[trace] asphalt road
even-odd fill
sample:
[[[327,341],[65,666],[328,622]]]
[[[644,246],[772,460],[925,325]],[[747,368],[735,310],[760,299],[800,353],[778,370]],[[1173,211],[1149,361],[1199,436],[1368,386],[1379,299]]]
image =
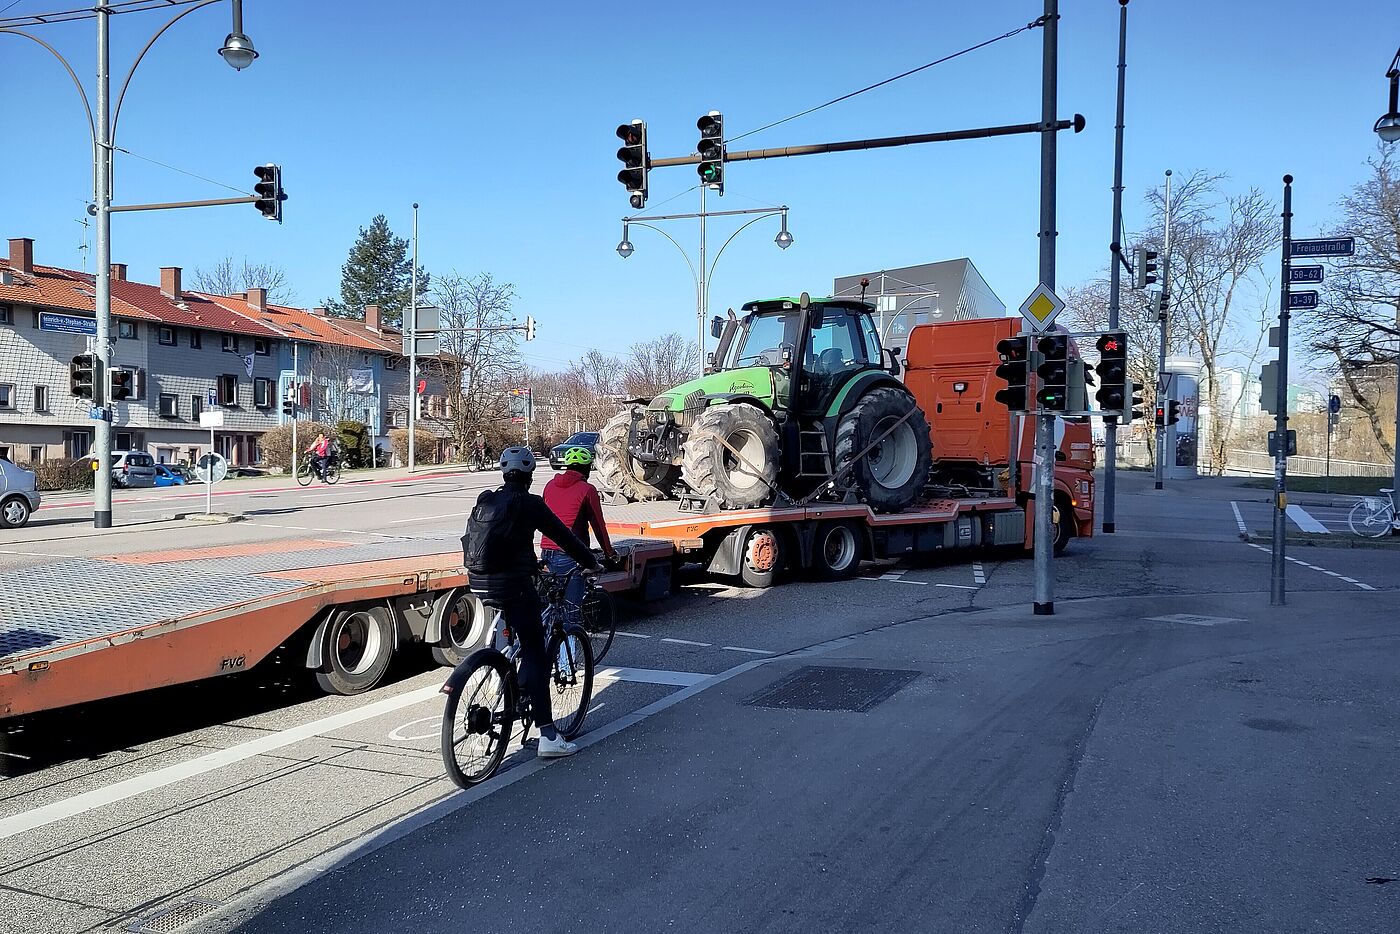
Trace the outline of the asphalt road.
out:
[[[1125,475],[1115,534],[1075,543],[1058,565],[1057,616],[1031,618],[1031,562],[1007,554],[929,565],[869,565],[862,579],[836,585],[797,581],[763,592],[693,582],[661,607],[626,606],[589,723],[588,748],[574,759],[540,768],[525,754],[474,795],[459,793],[443,778],[436,745],[440,673],[418,652],[399,659],[391,683],[359,698],[318,697],[296,666],[280,658],[247,674],[6,725],[0,798],[0,914],[9,932],[93,931],[190,919],[189,931],[511,930],[634,930],[1393,931],[1400,904],[1400,875],[1392,802],[1400,760],[1396,680],[1399,558],[1387,549],[1297,549],[1290,571],[1291,607],[1267,608],[1269,554],[1240,540],[1235,508],[1248,515],[1268,494],[1208,483],[1150,491],[1150,481]],[[0,542],[0,561],[166,547],[173,534],[190,546],[306,537],[455,536],[487,474],[236,494],[249,521],[211,528],[161,521],[99,533],[62,521],[23,530],[43,540]],[[916,679],[866,713],[753,706],[752,696],[804,666],[911,671]],[[167,504],[144,490],[118,522]]]

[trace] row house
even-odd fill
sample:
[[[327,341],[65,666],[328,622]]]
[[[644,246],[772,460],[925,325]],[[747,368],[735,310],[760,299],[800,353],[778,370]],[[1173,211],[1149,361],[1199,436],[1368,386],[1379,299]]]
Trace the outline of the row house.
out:
[[[112,367],[132,372],[133,397],[113,405],[113,447],[118,450],[146,450],[162,462],[194,461],[210,447],[210,432],[199,427],[199,414],[212,406],[224,411],[224,425],[213,434],[214,449],[238,465],[261,461],[260,436],[288,419],[283,400],[297,400],[299,418],[334,422],[346,418],[366,423],[376,443],[388,446],[387,430],[405,425],[409,383],[398,331],[383,325],[379,308],[370,305],[363,322],[334,318],[321,309],[305,310],[269,303],[264,288],[224,296],[185,290],[180,267],[162,267],[159,286],[129,280],[125,265],[112,264]],[[21,462],[87,455],[95,435],[87,401],[69,392],[69,361],[91,350],[95,332],[94,276],[88,273],[35,264],[32,239],[11,239],[8,260],[0,258],[0,455]]]

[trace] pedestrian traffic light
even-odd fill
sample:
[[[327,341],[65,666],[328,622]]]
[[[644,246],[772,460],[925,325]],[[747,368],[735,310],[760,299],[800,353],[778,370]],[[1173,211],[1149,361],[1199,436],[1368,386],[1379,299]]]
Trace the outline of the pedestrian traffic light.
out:
[[[1106,413],[1122,413],[1127,406],[1127,367],[1126,363],[1127,335],[1121,331],[1109,331],[1100,336],[1096,345],[1100,355],[1100,360],[1096,368],[1099,376],[1099,387],[1095,395],[1100,408]]]
[[[723,116],[717,111],[712,111],[698,119],[697,128],[700,132],[700,138],[695,147],[700,159],[697,171],[703,184],[723,195],[725,147],[723,132]]]
[[[1157,260],[1159,253],[1140,246],[1134,249],[1135,264],[1134,262],[1135,289],[1144,290],[1151,284],[1157,282],[1158,278],[1156,274],[1158,267]]]
[[[95,382],[95,358],[90,354],[84,354],[73,357],[70,364],[70,392],[74,397],[93,399]]]
[[[1155,409],[1155,423],[1159,428],[1164,426],[1165,415],[1163,406],[1159,404]]]
[[[1029,360],[1028,337],[1007,337],[998,343],[997,352],[1002,362],[995,371],[996,377],[1007,383],[1007,388],[998,390],[995,395],[996,402],[1006,406],[1010,412],[1024,412],[1027,408],[1027,391]]]
[[[289,417],[289,418],[293,416],[295,411],[295,401],[291,398],[284,398],[282,401],[282,405],[281,410],[283,415]]]
[[[280,166],[273,164],[256,166],[254,172],[259,181],[254,185],[254,192],[258,199],[254,204],[265,218],[275,220],[280,224],[282,220],[282,203],[287,197],[283,189]]]
[[[1129,393],[1122,420],[1122,424],[1128,424],[1135,419],[1142,419],[1144,415],[1144,410],[1135,407],[1144,405],[1143,392],[1143,384],[1136,382],[1132,382],[1129,386]]]
[[[535,339],[535,321],[532,316],[527,316],[525,323],[525,339],[527,342]]]
[[[1044,360],[1036,370],[1040,385],[1036,398],[1041,408],[1050,411],[1066,411],[1068,407],[1068,382],[1069,372],[1068,349],[1068,338],[1063,335],[1050,335],[1039,339],[1038,349]]]
[[[618,174],[617,178],[629,192],[631,205],[636,211],[644,208],[648,193],[648,165],[646,124],[641,119],[617,126],[616,134],[623,144],[617,151],[617,158],[622,161],[624,167]]]
[[[114,401],[122,401],[131,397],[133,390],[133,375],[130,370],[112,369],[110,373],[110,393],[109,400]]]
[[[1170,400],[1167,404],[1167,416],[1166,425],[1175,425],[1179,420],[1179,402],[1175,400]]]

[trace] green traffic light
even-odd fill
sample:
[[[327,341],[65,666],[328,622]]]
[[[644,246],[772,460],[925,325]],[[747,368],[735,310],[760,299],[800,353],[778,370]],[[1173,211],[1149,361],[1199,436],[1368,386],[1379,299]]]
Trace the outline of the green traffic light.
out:
[[[705,164],[700,167],[700,175],[706,181],[714,181],[719,176],[719,170],[717,165],[713,164]]]

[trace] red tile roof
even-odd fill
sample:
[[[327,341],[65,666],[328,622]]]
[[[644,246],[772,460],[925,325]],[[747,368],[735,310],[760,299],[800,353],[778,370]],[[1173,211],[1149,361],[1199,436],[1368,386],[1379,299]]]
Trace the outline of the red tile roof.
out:
[[[398,353],[401,349],[401,339],[396,331],[374,332],[365,327],[363,322],[320,316],[305,310],[286,306],[269,304],[264,312],[251,307],[244,298],[199,293],[199,297],[207,299],[276,331],[287,339],[354,347],[361,350],[384,353]]]
[[[94,279],[92,275],[76,271],[36,265],[31,275],[12,270],[13,283],[9,285],[0,285],[0,302],[19,303],[86,313],[90,315],[95,313]],[[159,320],[156,316],[123,300],[115,288],[118,283],[113,281],[112,315],[139,320]],[[0,266],[9,268],[8,260],[0,260]]]
[[[273,338],[282,336],[279,332],[202,295],[186,292],[178,303],[169,298],[156,286],[125,280],[112,280],[113,296],[141,309],[167,324],[259,337]]]

